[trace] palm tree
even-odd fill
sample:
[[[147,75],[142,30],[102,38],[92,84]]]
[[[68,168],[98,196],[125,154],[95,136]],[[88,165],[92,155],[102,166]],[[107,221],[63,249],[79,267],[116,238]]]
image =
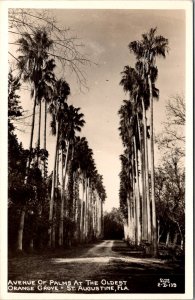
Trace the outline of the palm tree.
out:
[[[91,175],[92,170],[92,166],[94,166],[93,153],[92,149],[90,149],[87,141],[85,140],[83,140],[82,149],[83,157],[81,161],[82,177],[82,181],[83,195],[82,199],[83,213],[83,219],[81,223],[81,236],[82,234],[81,239],[87,240],[88,230],[88,208],[89,202],[88,204],[89,196],[89,179]]]
[[[138,136],[137,132],[137,128],[138,124],[137,123],[136,112],[134,106],[134,102],[125,100],[123,101],[124,105],[122,105],[119,111],[119,114],[121,118],[120,123],[120,129],[119,127],[121,138],[122,136],[123,143],[126,147],[129,154],[132,166],[132,180],[133,194],[135,205],[135,210],[136,232],[136,244],[140,244],[141,238],[141,226],[140,222],[141,218],[140,211],[140,188],[139,183],[138,160],[138,155],[139,141],[137,137]]]
[[[134,223],[134,217],[132,213],[132,203],[133,199],[132,194],[133,190],[132,175],[132,169],[131,160],[129,160],[129,150],[128,153],[123,153],[125,154],[120,155],[121,165],[121,171],[119,175],[120,177],[120,207],[122,208],[124,205],[127,206],[127,225],[128,229],[127,234],[127,239],[133,242],[135,242],[134,237],[134,230],[135,232]]]
[[[122,75],[122,79],[120,83],[122,85],[125,92],[129,92],[130,97],[133,101],[136,112],[138,128],[140,147],[141,155],[143,159],[142,166],[142,223],[143,221],[142,228],[142,235],[143,240],[148,240],[149,243],[151,239],[151,227],[150,206],[149,185],[149,181],[148,172],[149,174],[148,165],[148,159],[147,132],[147,126],[146,111],[148,108],[149,103],[148,90],[146,85],[140,74],[141,66],[140,64],[136,64],[136,68],[135,69],[129,66],[125,66]],[[143,131],[141,135],[141,126],[140,118],[143,123]],[[144,141],[142,144],[142,140]]]
[[[39,154],[42,154],[42,160],[44,161],[43,170],[44,178],[46,178],[46,161],[47,157],[46,144],[47,122],[47,112],[48,114],[47,107],[48,103],[51,103],[53,95],[54,95],[55,83],[56,82],[55,75],[53,71],[56,65],[53,59],[52,59],[45,61],[45,65],[42,71],[42,75],[40,80],[39,83],[37,91],[37,98],[39,106],[39,121],[38,128],[37,149],[37,161],[39,157]],[[40,137],[41,130],[41,113],[42,101],[44,101],[44,136],[43,149],[41,152],[40,150],[41,135]]]
[[[38,93],[39,85],[42,79],[43,71],[44,67],[46,67],[46,62],[48,59],[48,55],[47,51],[52,48],[53,41],[48,38],[46,30],[44,29],[38,29],[31,34],[25,32],[17,42],[19,46],[18,51],[22,54],[18,58],[17,64],[20,74],[24,81],[28,82],[32,85],[31,96],[34,97],[33,113],[32,120],[31,133],[29,149],[30,151],[30,155],[28,164],[27,169],[27,173],[30,166],[33,140],[35,119],[35,109],[38,102]]]
[[[45,29],[38,29],[32,33],[32,36],[28,33],[24,33],[20,39],[19,38],[17,42],[19,46],[18,50],[21,54],[17,60],[17,66],[19,70],[20,76],[25,81],[29,82],[33,87],[31,91],[31,96],[34,97],[33,113],[32,120],[31,132],[29,150],[29,157],[26,170],[26,174],[25,183],[27,182],[27,179],[31,161],[32,149],[34,131],[35,117],[35,111],[37,103],[37,91],[40,79],[41,79],[42,70],[44,63],[48,58],[47,50],[51,48],[53,43],[48,37]],[[22,244],[24,224],[26,205],[22,207],[19,225],[17,247],[18,250],[22,250]]]
[[[102,177],[99,177],[98,173],[96,169],[95,162],[93,158],[93,153],[92,149],[90,149],[86,138],[78,138],[77,148],[78,162],[80,171],[80,175],[82,184],[82,194],[80,206],[80,231],[79,229],[80,237],[80,241],[86,240],[91,240],[98,237],[102,232],[103,228],[102,221],[103,210],[102,203],[105,199],[105,190],[101,187]],[[100,196],[103,200],[100,203]]]
[[[61,79],[56,82],[55,91],[56,91],[52,101],[49,107],[49,111],[52,115],[52,119],[51,124],[53,134],[56,135],[56,141],[55,152],[54,163],[52,179],[51,198],[50,200],[49,219],[50,226],[48,232],[49,236],[49,240],[48,245],[50,248],[52,245],[52,231],[53,213],[53,209],[55,197],[55,190],[56,176],[57,156],[59,149],[60,136],[62,131],[63,125],[63,121],[66,120],[66,116],[67,108],[68,106],[66,102],[68,97],[70,93],[70,88],[67,82],[62,79]]]
[[[77,149],[78,149],[77,152],[79,165],[82,188],[82,192],[80,208],[80,241],[82,242],[84,238],[86,230],[86,197],[87,191],[86,186],[87,170],[89,166],[89,163],[91,159],[92,155],[92,151],[89,147],[88,142],[85,137],[81,137],[83,138],[78,138]]]
[[[103,176],[99,174],[97,176],[97,192],[99,196],[99,208],[100,206],[99,210],[100,218],[99,216],[100,228],[100,237],[104,236],[103,235],[103,204],[105,201],[106,197],[107,197],[105,188],[103,184]]]
[[[80,132],[82,127],[84,126],[85,122],[83,118],[84,116],[83,114],[79,112],[81,108],[76,108],[72,105],[71,105],[67,107],[66,111],[65,120],[65,124],[63,125],[65,128],[65,136],[62,138],[65,138],[67,142],[67,146],[66,157],[64,168],[64,177],[62,183],[62,193],[61,204],[60,215],[59,236],[59,245],[62,246],[63,241],[63,237],[64,217],[64,197],[63,193],[65,189],[65,185],[67,170],[68,161],[70,145],[72,146],[72,156],[73,158],[74,146],[75,134],[76,132]]]
[[[161,57],[165,58],[168,51],[168,39],[167,39],[160,35],[156,35],[157,28],[151,28],[149,32],[142,35],[142,41],[134,41],[129,44],[129,50],[134,53],[138,61],[143,62],[144,72],[147,76],[148,84],[149,88],[150,102],[150,110],[151,116],[150,125],[151,159],[151,189],[152,211],[152,229],[153,249],[153,253],[155,257],[157,254],[157,240],[156,219],[155,196],[154,186],[155,182],[154,173],[154,154],[153,121],[153,103],[152,80],[152,69],[156,67],[156,57]]]

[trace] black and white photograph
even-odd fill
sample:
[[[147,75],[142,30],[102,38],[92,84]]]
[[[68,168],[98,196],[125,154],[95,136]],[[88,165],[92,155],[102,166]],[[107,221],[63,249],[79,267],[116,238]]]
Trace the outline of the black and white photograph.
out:
[[[192,112],[193,108],[192,77],[192,1],[93,1],[89,2],[77,1],[2,1],[1,7],[1,60],[2,70],[1,117],[2,123],[0,135],[4,154],[1,158],[1,299],[179,299],[193,299],[193,175]]]

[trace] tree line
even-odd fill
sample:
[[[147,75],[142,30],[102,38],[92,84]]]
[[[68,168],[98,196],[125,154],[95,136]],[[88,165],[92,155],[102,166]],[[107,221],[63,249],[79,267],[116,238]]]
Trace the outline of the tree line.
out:
[[[82,73],[78,66],[86,60],[77,51],[72,39],[68,39],[63,35],[67,32],[55,26],[55,22],[44,15],[35,16],[31,11],[18,10],[10,12],[10,27],[13,33],[17,35],[14,45],[17,49],[18,56],[10,52],[11,57],[15,59],[14,70],[11,63],[8,81],[8,177],[9,187],[8,194],[9,198],[8,205],[8,240],[10,249],[15,249],[19,251],[28,250],[69,246],[74,243],[88,242],[101,237],[102,233],[103,203],[106,197],[106,193],[103,183],[103,177],[98,173],[94,159],[92,150],[89,146],[87,139],[78,135],[85,123],[84,116],[79,107],[68,104],[71,91],[69,84],[64,77],[59,78],[55,75],[59,72],[59,60],[64,65],[64,61],[69,61],[71,67],[75,72],[78,79],[82,85]],[[21,122],[26,118],[20,100],[21,87],[24,83],[28,85],[33,103],[32,121],[30,126],[29,149],[24,149],[22,143],[18,141],[16,133],[17,121]],[[48,125],[50,119],[50,130],[55,137],[54,162],[52,172],[48,174],[48,166],[49,154],[47,149]],[[47,25],[37,26],[29,20],[28,16],[44,21]],[[60,58],[55,50],[61,40],[62,49]],[[65,53],[65,48],[69,49],[69,54]],[[74,56],[70,62],[70,56],[74,52]],[[76,65],[77,58],[80,62]],[[34,126],[37,121],[38,126]]]
[[[184,238],[184,169],[178,166],[181,159],[179,152],[179,148],[173,141],[173,135],[179,128],[175,122],[176,127],[171,131],[170,124],[165,127],[164,134],[157,138],[157,143],[161,149],[166,149],[167,155],[163,155],[161,165],[156,169],[154,165],[154,144],[153,105],[154,99],[159,99],[159,91],[155,84],[158,76],[157,59],[161,57],[165,58],[169,50],[167,38],[157,34],[157,28],[152,28],[146,33],[142,34],[141,40],[137,40],[129,43],[129,50],[135,57],[135,67],[125,66],[122,75],[121,84],[124,90],[129,96],[129,100],[124,100],[119,110],[120,123],[119,132],[124,148],[124,153],[120,155],[121,165],[119,198],[120,196],[120,207],[124,216],[124,222],[125,238],[131,244],[139,246],[144,245],[153,256],[158,256],[158,248],[160,240],[169,244],[170,231],[175,244],[176,244],[179,235],[182,246]],[[183,117],[185,115],[184,106],[181,102],[179,107],[177,101],[169,103],[167,110],[169,110],[169,123],[174,123],[174,116],[178,120],[176,113]],[[181,125],[185,125],[183,120]]]

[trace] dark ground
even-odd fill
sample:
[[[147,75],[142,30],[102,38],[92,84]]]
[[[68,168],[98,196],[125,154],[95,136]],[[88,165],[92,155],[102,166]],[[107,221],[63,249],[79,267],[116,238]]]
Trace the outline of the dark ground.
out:
[[[184,293],[184,263],[181,261],[166,260],[150,258],[144,258],[142,252],[128,247],[126,243],[122,241],[107,240],[92,244],[78,246],[71,249],[61,250],[44,254],[28,254],[9,258],[8,266],[9,280],[13,280],[9,283],[9,292],[27,292],[23,290],[17,290],[18,286],[27,286],[31,283],[18,283],[13,281],[26,280],[34,280],[33,287],[32,292],[46,293],[50,292],[61,293],[71,292],[76,293]],[[15,285],[15,290],[12,289]]]

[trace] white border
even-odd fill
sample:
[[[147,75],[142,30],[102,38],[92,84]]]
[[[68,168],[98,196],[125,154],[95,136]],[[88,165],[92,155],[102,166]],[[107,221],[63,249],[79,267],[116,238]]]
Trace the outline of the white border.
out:
[[[1,147],[0,164],[0,188],[1,200],[0,223],[1,250],[0,297],[2,300],[7,299],[83,299],[159,299],[193,299],[193,226],[193,169],[192,167],[193,157],[193,83],[192,79],[193,69],[193,1],[62,1],[35,1],[0,1],[0,64],[1,68],[0,109],[0,118],[1,122],[0,131],[0,143]],[[8,38],[7,33],[8,23],[7,14],[8,8],[22,8],[33,8],[84,9],[175,9],[184,9],[186,12],[186,117],[187,121],[186,126],[186,213],[186,267],[185,294],[94,294],[50,294],[46,293],[42,294],[32,293],[7,293],[7,218],[6,214],[7,210],[7,122],[7,106],[1,99],[7,99],[8,50],[7,52]]]

